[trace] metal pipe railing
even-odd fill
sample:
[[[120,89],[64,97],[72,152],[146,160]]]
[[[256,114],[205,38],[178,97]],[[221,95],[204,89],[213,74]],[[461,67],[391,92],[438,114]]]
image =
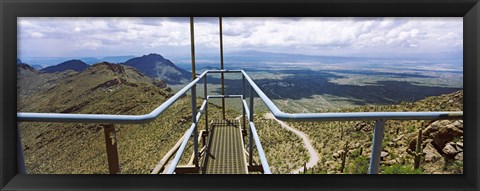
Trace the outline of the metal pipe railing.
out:
[[[247,80],[251,87],[251,91],[254,90],[267,107],[276,118],[283,121],[298,121],[302,122],[309,121],[345,121],[368,120],[375,120],[375,126],[374,135],[372,143],[372,151],[370,161],[369,174],[378,174],[379,168],[382,143],[384,131],[384,125],[386,120],[428,120],[451,119],[459,119],[463,118],[463,112],[361,112],[339,113],[294,113],[294,114],[282,112],[278,108],[263,92],[247,74],[242,69],[243,81]],[[251,105],[254,103],[251,99]]]
[[[80,123],[101,123],[124,124],[138,124],[150,122],[154,120],[159,116],[174,103],[180,98],[198,82],[202,78],[206,75],[208,71],[205,71],[197,78],[191,82],[154,110],[151,113],[143,115],[118,115],[96,114],[71,114],[49,113],[33,113],[23,112],[17,113],[17,121],[24,122],[57,122]]]
[[[270,168],[268,163],[261,143],[254,124],[253,119],[253,115],[248,108],[248,106],[245,100],[242,100],[243,107],[245,108],[245,112],[247,115],[249,119],[249,126],[250,124],[249,133],[250,131],[249,138],[249,165],[253,165],[253,142],[255,142],[256,148],[257,148],[260,160],[265,175],[266,174],[271,174]]]
[[[280,111],[276,105],[271,101],[255,83],[243,70],[242,73],[246,79],[267,107],[277,119],[284,121],[302,121],[300,122],[309,121],[346,121],[369,120],[381,120],[379,119],[388,120],[427,120],[450,119],[458,119],[463,117],[463,112],[361,112],[339,113],[287,113]]]
[[[116,115],[94,114],[69,114],[47,113],[27,113],[23,112],[17,113],[17,120],[21,122],[59,122],[82,123],[106,123],[117,124],[121,123],[134,124],[151,122],[160,115],[189,90],[192,89],[192,115],[194,115],[196,107],[194,101],[196,92],[191,88],[195,88],[200,79],[204,78],[205,88],[204,95],[206,97],[196,117],[192,121],[191,127],[186,131],[184,140],[167,172],[173,173],[184,150],[189,138],[196,128],[199,118],[205,109],[207,119],[208,98],[236,98],[241,97],[243,104],[243,117],[248,116],[250,125],[250,142],[249,149],[250,165],[252,160],[252,145],[255,141],[265,173],[270,172],[266,158],[253,122],[253,92],[257,94],[267,107],[277,119],[285,121],[343,121],[372,120],[376,121],[374,137],[372,145],[372,152],[369,171],[372,175],[378,173],[378,169],[381,149],[381,142],[383,138],[384,124],[386,120],[428,120],[451,119],[459,119],[463,118],[463,112],[361,112],[339,113],[286,113],[279,110],[278,108],[243,70],[207,70],[150,113],[143,115]],[[208,96],[206,92],[206,77],[207,73],[242,73],[242,95],[212,95]],[[245,81],[248,81],[250,88],[250,106],[247,106],[245,99],[246,93]],[[208,129],[208,123],[206,127]]]
[[[185,132],[184,137],[184,139],[177,152],[168,169],[165,173],[166,174],[173,174],[183,154],[190,137],[191,137],[193,133],[196,129],[197,123],[192,123],[192,124],[189,129]],[[198,121],[201,116],[202,112],[203,112],[206,105],[207,105],[207,101],[205,100],[202,105],[200,109],[195,118],[195,121],[199,122]]]

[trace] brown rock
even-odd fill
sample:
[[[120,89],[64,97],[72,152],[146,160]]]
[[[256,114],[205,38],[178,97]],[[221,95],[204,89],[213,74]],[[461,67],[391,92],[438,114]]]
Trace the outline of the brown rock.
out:
[[[423,150],[423,153],[425,153],[425,162],[434,162],[440,159],[441,159],[442,156],[441,155],[435,148],[432,143],[428,143]]]
[[[439,120],[441,121],[436,121],[434,122],[424,130],[423,135],[425,139],[430,138],[433,140],[435,145],[439,148],[444,148],[447,143],[452,141],[453,139],[458,138],[463,135],[463,131],[455,125],[450,121],[446,120]]]

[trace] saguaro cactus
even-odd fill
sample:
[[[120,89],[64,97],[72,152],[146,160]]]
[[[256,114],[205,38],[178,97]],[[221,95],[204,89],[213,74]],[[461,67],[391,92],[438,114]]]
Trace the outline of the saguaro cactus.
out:
[[[425,155],[421,146],[422,142],[422,132],[424,125],[424,123],[421,124],[423,125],[419,128],[418,133],[417,139],[416,142],[416,148],[414,152],[409,149],[406,151],[413,156],[414,156],[414,169],[418,169],[420,166],[421,157]]]
[[[420,165],[420,160],[423,153],[422,150],[421,146],[422,140],[422,128],[420,128],[418,132],[416,148],[414,155],[415,156],[414,161],[414,169],[418,169]]]
[[[347,153],[348,153],[348,139],[345,144],[344,151],[342,154],[341,159],[342,160],[341,165],[340,172],[343,173],[345,165]]]

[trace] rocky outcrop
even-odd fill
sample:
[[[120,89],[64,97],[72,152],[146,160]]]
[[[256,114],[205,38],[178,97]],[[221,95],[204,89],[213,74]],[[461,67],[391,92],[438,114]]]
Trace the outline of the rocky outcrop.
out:
[[[435,166],[443,166],[447,163],[450,163],[456,160],[463,161],[463,120],[449,121],[451,120],[440,120],[432,123],[423,130],[422,137],[422,146],[424,157],[424,162],[426,163],[435,164]],[[409,144],[408,149],[414,151],[416,144],[416,139],[412,139]]]

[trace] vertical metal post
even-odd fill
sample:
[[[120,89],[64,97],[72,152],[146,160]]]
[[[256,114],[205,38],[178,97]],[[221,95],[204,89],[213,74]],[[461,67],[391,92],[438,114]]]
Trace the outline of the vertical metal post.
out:
[[[253,162],[253,136],[252,127],[250,127],[249,130],[249,165],[251,166]],[[250,98],[249,113],[249,121],[252,122],[253,122],[253,112],[254,107],[253,106],[254,100],[253,93],[254,95],[254,90],[252,86],[250,86]]]
[[[195,62],[195,53],[194,36],[194,18],[192,17],[190,17],[190,28],[191,46],[191,52],[192,70],[192,79],[193,81],[196,77]]]
[[[106,147],[109,170],[110,174],[116,174],[120,173],[119,161],[118,156],[117,144],[115,128],[113,124],[104,124],[103,126],[104,130]]]
[[[223,45],[222,28],[222,17],[219,17],[219,26],[220,44],[220,48],[221,70],[225,69],[224,68],[223,50]],[[222,71],[221,76],[221,95],[225,95],[224,88],[224,74]],[[225,98],[222,98],[222,114],[224,120],[225,118]]]
[[[382,142],[384,134],[384,125],[385,121],[384,119],[380,119],[375,122],[374,135],[372,143],[372,151],[370,159],[370,163],[369,174],[378,174],[379,169],[380,159],[382,147]]]
[[[193,131],[194,143],[194,159],[195,167],[199,168],[198,161],[198,133],[196,123],[197,123],[196,118],[196,85],[195,85],[191,88],[192,104],[192,121],[195,125],[194,132]],[[192,67],[192,80],[194,80],[198,77],[196,77],[195,62],[195,56],[194,35],[194,18],[190,16],[190,26],[191,46]]]
[[[196,117],[196,112],[197,114],[196,107],[196,85],[193,85],[191,91],[192,96],[191,94],[192,100],[191,98],[192,106],[192,123],[195,124],[194,131],[193,129],[194,153],[194,161],[195,167],[199,167],[198,160],[198,133]]]
[[[17,141],[17,170],[19,174],[26,174],[25,160],[24,158],[23,147],[22,145],[20,133],[19,127],[17,124],[17,133],[16,137]]]
[[[242,73],[242,99],[243,99],[242,101],[246,99],[246,88],[245,77]],[[243,125],[242,123],[243,130],[246,130],[246,112],[244,104],[242,102],[242,111],[243,109],[242,117],[242,121]]]
[[[208,102],[207,95],[208,97],[207,92],[208,92],[207,89],[207,74],[205,74],[204,79],[204,99],[206,102],[205,109],[204,113],[205,111],[205,127],[207,135],[208,135],[209,130],[208,125]]]

